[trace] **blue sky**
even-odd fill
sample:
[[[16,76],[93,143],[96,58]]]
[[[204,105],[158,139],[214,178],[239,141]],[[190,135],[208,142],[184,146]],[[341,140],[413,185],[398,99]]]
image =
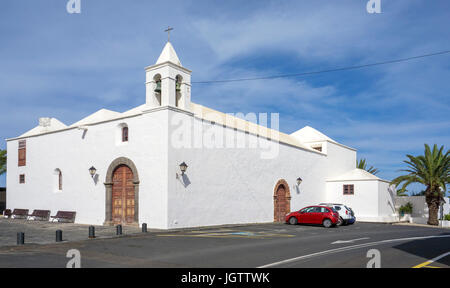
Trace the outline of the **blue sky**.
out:
[[[214,80],[296,73],[369,63],[430,53],[450,49],[450,1],[411,0],[405,1],[382,0],[382,14],[366,13],[366,0],[250,1],[215,1],[81,0],[82,14],[66,13],[66,0],[27,1],[23,0],[1,0],[0,16],[0,139],[17,136],[36,126],[39,117],[54,117],[69,125],[102,108],[123,112],[145,102],[144,67],[155,63],[167,39],[164,29],[169,25],[175,28],[171,35],[171,40],[183,65],[193,71],[193,81]],[[407,62],[352,71],[323,74],[306,77],[216,84],[193,84],[192,101],[226,112],[280,112],[280,131],[291,133],[307,125],[314,127],[341,143],[358,149],[358,155],[380,170],[379,176],[388,180],[398,175],[406,154],[421,154],[425,143],[449,146],[450,140],[450,54]],[[1,176],[0,186],[5,186],[5,177]],[[6,141],[0,141],[0,148],[6,148]]]

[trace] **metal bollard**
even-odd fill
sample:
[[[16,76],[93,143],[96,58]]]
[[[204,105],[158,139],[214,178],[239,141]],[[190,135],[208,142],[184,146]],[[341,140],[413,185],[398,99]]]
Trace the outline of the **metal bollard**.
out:
[[[144,223],[142,225],[142,231],[143,233],[147,233],[147,225],[148,224]]]
[[[95,227],[93,226],[89,226],[89,238],[91,239],[95,238]]]
[[[56,240],[54,241],[58,242],[62,242],[62,230],[56,230]]]
[[[25,243],[25,233],[23,232],[18,232],[17,235],[17,245],[24,245]]]
[[[116,235],[122,235],[122,224],[121,226],[120,224],[116,226]]]

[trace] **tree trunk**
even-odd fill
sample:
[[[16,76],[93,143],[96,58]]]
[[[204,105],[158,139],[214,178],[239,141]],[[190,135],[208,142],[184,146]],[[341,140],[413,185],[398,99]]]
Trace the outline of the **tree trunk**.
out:
[[[426,193],[426,201],[428,206],[429,212],[429,217],[427,223],[429,225],[439,226],[438,215],[438,214],[440,206],[440,197],[439,193],[440,192],[436,193],[430,192],[432,193]]]

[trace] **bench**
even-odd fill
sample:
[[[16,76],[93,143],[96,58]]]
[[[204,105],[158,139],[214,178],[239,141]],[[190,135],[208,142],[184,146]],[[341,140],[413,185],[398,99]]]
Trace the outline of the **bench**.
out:
[[[50,210],[33,210],[33,213],[28,215],[28,220],[31,217],[33,217],[33,221],[34,220],[48,221],[50,216]]]
[[[26,219],[28,216],[29,210],[27,209],[14,209],[11,215],[12,218],[16,219]]]
[[[56,219],[59,222],[63,222],[74,223],[76,214],[76,212],[70,211],[58,211],[56,215],[55,216],[51,216],[52,219]]]

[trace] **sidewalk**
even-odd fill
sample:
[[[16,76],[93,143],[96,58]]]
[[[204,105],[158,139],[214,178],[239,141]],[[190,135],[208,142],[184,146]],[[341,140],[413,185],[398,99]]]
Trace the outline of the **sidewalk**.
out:
[[[55,243],[56,234],[56,230],[63,230],[63,241],[75,241],[88,240],[89,232],[89,225],[66,223],[61,223],[45,221],[28,221],[24,219],[8,219],[0,216],[0,247],[7,246],[13,246],[17,244],[17,233],[21,232],[25,232],[25,244],[46,244]],[[117,237],[116,232],[116,227],[112,226],[95,226],[95,238],[108,238]],[[124,225],[122,231],[123,235],[133,235],[142,233],[140,227],[128,226]],[[152,230],[148,228],[148,232],[152,232]]]

